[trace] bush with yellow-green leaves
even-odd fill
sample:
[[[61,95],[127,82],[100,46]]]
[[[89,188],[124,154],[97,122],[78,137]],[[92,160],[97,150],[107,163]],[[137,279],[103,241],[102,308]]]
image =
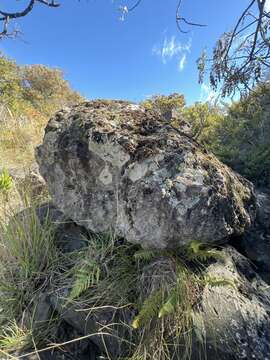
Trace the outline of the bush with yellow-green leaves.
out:
[[[65,106],[70,106],[81,101],[83,99],[78,93],[71,89],[70,84],[64,79],[62,70],[41,65],[33,65],[21,66],[3,54],[0,54],[0,169],[6,167],[25,166],[32,162],[34,158],[34,148],[41,141],[43,134],[43,130],[50,116],[56,111]]]

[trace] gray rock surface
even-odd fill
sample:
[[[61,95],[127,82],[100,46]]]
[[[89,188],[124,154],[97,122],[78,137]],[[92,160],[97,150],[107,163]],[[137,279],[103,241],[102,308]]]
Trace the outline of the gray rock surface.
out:
[[[96,100],[78,105],[71,109],[58,112],[48,123],[43,143],[36,151],[36,157],[40,167],[40,172],[47,182],[49,190],[55,204],[64,212],[67,217],[95,232],[105,232],[111,229],[131,242],[139,243],[145,247],[174,248],[195,240],[210,243],[225,242],[232,234],[241,234],[253,222],[255,211],[255,201],[252,185],[208,153],[184,132],[165,123],[159,114],[130,103],[121,101],[100,101]]]
[[[248,258],[256,264],[260,273],[268,283],[270,280],[270,194],[268,189],[268,192],[256,191],[257,210],[256,214],[256,218],[251,228],[247,231],[245,233],[241,240],[241,246],[244,253]]]
[[[207,360],[218,359],[222,360],[243,359],[270,360],[270,318],[269,314],[270,306],[270,290],[266,283],[261,280],[252,269],[246,258],[241,255],[233,248],[229,248],[224,251],[225,257],[225,261],[220,261],[209,266],[206,271],[206,275],[213,279],[226,279],[235,284],[235,287],[231,286],[229,282],[219,286],[211,286],[211,282],[204,287],[202,295],[200,315],[202,320],[205,337],[206,350],[208,354]]]

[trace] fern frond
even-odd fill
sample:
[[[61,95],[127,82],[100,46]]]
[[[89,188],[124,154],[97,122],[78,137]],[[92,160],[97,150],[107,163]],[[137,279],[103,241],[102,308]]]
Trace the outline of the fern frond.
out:
[[[92,260],[87,260],[84,264],[75,271],[75,281],[73,285],[69,296],[69,300],[73,300],[77,298],[84,292],[91,287],[96,285],[99,283],[101,271],[100,267],[98,263]]]
[[[137,251],[134,255],[135,260],[141,260],[139,261],[149,262],[154,259],[160,256],[164,256],[168,255],[168,252],[165,250],[144,249],[143,249]]]
[[[172,291],[166,302],[164,303],[159,311],[158,317],[161,318],[165,316],[167,316],[171,314],[175,311],[178,301],[178,296],[177,287],[175,287]]]
[[[219,251],[214,249],[210,249],[204,244],[198,241],[192,241],[189,245],[187,249],[187,256],[188,260],[195,260],[205,262],[208,260],[213,259],[224,259],[224,258],[223,254]]]
[[[140,310],[138,315],[135,318],[132,323],[132,327],[135,329],[139,328],[148,324],[153,318],[157,317],[164,298],[164,292],[161,288],[151,294],[144,302]]]

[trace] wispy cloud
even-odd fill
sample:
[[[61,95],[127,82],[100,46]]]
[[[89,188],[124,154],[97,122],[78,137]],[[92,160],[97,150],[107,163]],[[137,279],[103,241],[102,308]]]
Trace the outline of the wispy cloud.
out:
[[[161,58],[163,64],[167,64],[167,62],[174,58],[178,58],[178,70],[181,71],[183,70],[187,60],[187,53],[189,53],[191,49],[192,42],[190,38],[187,43],[184,43],[184,44],[177,40],[175,36],[170,37],[172,38],[167,38],[167,36],[165,36],[165,37],[162,44],[154,45],[152,49],[152,54],[157,56]]]
[[[183,71],[184,68],[186,63],[186,57],[187,57],[186,53],[184,53],[181,58],[178,65],[178,69],[180,72]]]

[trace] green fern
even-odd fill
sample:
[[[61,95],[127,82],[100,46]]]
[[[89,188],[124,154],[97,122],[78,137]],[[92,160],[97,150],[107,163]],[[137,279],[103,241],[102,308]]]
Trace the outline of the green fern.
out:
[[[169,293],[166,301],[160,309],[158,316],[160,318],[167,316],[179,310],[181,311],[186,311],[189,306],[191,305],[192,301],[190,298],[190,287],[195,279],[193,275],[181,264],[177,262],[176,269],[176,274],[177,278],[174,286]]]
[[[177,290],[178,290],[176,286],[171,292],[167,300],[162,306],[159,311],[158,316],[160,318],[167,316],[173,313],[177,307],[179,295]]]
[[[201,241],[193,240],[189,245],[187,249],[187,256],[188,260],[195,260],[205,262],[208,260],[213,259],[223,259],[223,256],[221,252],[217,250],[213,249],[209,249],[206,245],[200,242]]]
[[[132,327],[135,329],[142,327],[148,324],[153,318],[157,317],[164,298],[164,292],[161,288],[151,294],[144,302],[140,310],[138,315],[135,318],[132,323]]]
[[[154,259],[161,256],[168,256],[168,252],[165,250],[147,249],[142,249],[138,251],[134,254],[134,256],[135,260],[147,262],[149,262]]]
[[[77,298],[84,292],[91,287],[92,287],[98,284],[100,279],[101,270],[99,265],[96,261],[92,260],[85,260],[84,264],[78,268],[75,272],[75,281],[72,288],[69,296],[69,300],[73,300]]]

